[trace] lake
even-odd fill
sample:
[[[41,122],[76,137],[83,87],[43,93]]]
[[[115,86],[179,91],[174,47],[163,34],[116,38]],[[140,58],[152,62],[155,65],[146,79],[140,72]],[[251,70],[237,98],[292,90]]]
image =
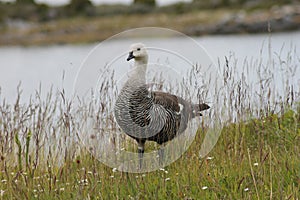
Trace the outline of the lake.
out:
[[[9,102],[14,102],[17,92],[17,87],[20,82],[21,85],[23,102],[25,101],[39,89],[40,85],[44,93],[48,91],[51,86],[54,88],[64,88],[68,96],[72,93],[74,81],[82,62],[97,44],[85,44],[83,45],[59,45],[36,47],[23,47],[19,46],[7,47],[0,47],[1,62],[0,69],[0,83],[1,91],[0,100],[6,99]],[[242,65],[245,59],[249,60],[253,60],[261,58],[268,61],[269,55],[271,49],[271,55],[275,57],[279,54],[284,58],[288,56],[290,52],[295,50],[299,53],[300,41],[300,32],[288,32],[286,33],[263,34],[251,35],[230,35],[194,37],[193,39],[204,48],[211,58],[214,63],[218,63],[218,59],[223,65],[226,57],[234,56],[238,65]],[[172,44],[180,47],[184,55],[195,55],[191,48],[179,40],[171,40],[160,38],[158,39],[152,38],[152,43],[157,45]],[[126,51],[129,45],[135,41],[126,40],[124,41],[115,41],[106,43],[103,48],[106,49],[101,54],[105,55],[111,49]],[[104,66],[107,61],[103,60],[99,54],[98,64]],[[129,65],[122,57],[121,61],[126,65]],[[295,81],[296,87],[299,82],[299,78]],[[271,48],[269,48],[269,41],[271,41]]]

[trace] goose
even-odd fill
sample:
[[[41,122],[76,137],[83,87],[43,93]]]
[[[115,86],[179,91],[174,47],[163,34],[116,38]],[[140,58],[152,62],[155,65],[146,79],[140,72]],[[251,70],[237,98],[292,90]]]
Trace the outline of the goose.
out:
[[[114,108],[114,113],[116,121],[119,126],[127,135],[136,140],[138,147],[138,152],[139,166],[141,169],[145,145],[146,141],[154,141],[160,145],[164,144],[173,139],[178,135],[184,132],[187,127],[189,120],[197,116],[203,116],[200,112],[211,108],[206,103],[194,104],[189,102],[178,96],[168,93],[160,91],[150,91],[146,82],[146,75],[148,59],[148,54],[145,45],[141,43],[131,44],[127,61],[134,59],[134,65],[133,70],[127,81],[122,88],[116,100]],[[163,156],[163,151],[159,151],[159,162],[161,163]]]

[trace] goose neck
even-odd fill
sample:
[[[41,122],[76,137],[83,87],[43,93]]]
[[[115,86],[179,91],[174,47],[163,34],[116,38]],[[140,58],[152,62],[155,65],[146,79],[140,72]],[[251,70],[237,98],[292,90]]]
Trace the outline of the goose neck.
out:
[[[134,66],[135,76],[140,77],[145,77],[147,68],[147,62],[143,60],[136,60]]]

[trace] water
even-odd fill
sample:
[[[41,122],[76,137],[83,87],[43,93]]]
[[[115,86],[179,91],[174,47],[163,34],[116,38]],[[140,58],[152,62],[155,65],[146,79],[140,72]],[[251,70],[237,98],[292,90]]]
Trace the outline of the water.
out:
[[[9,102],[14,102],[17,94],[17,86],[21,84],[23,102],[25,101],[41,87],[43,93],[47,92],[52,85],[54,89],[63,87],[68,95],[72,94],[74,80],[82,62],[88,54],[97,44],[90,44],[88,45],[73,45],[37,47],[0,47],[1,62],[0,69],[0,81],[1,93],[0,100],[6,99]],[[212,59],[215,64],[219,59],[221,63],[225,63],[225,58],[234,55],[238,62],[237,66],[242,65],[245,59],[249,60],[262,58],[267,61],[269,57],[269,41],[271,41],[271,55],[275,57],[279,54],[286,58],[291,50],[291,46],[299,52],[300,42],[300,32],[290,32],[288,33],[278,33],[270,35],[268,34],[246,35],[213,36],[197,37],[193,39],[205,49]],[[154,44],[158,44],[162,45],[172,43],[177,49],[177,45],[185,55],[197,55],[197,52],[192,52],[190,48],[176,40],[160,39],[152,39]],[[125,54],[129,45],[135,41],[127,40],[125,41],[116,41],[107,44],[104,48],[113,51],[113,50],[124,49]],[[105,65],[105,61],[100,56],[98,62],[100,67]],[[110,54],[106,49],[102,55]],[[124,66],[128,64],[124,59]],[[123,58],[120,60],[123,62]]]

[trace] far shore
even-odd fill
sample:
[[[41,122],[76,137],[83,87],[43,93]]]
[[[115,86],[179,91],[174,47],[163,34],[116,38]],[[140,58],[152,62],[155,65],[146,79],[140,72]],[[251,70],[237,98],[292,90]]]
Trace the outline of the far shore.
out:
[[[300,29],[300,5],[285,5],[281,6],[274,6],[269,9],[259,9],[252,11],[246,11],[242,9],[226,9],[222,8],[213,10],[204,10],[176,15],[160,13],[138,14],[122,16],[121,15],[100,17],[77,17],[40,23],[36,23],[25,21],[11,21],[0,27],[0,46],[23,45],[23,46],[36,45],[65,44],[75,44],[95,42],[104,40],[122,31],[133,28],[144,27],[161,27],[173,29],[184,33],[190,36],[196,36],[218,34],[246,34],[291,31]]]

